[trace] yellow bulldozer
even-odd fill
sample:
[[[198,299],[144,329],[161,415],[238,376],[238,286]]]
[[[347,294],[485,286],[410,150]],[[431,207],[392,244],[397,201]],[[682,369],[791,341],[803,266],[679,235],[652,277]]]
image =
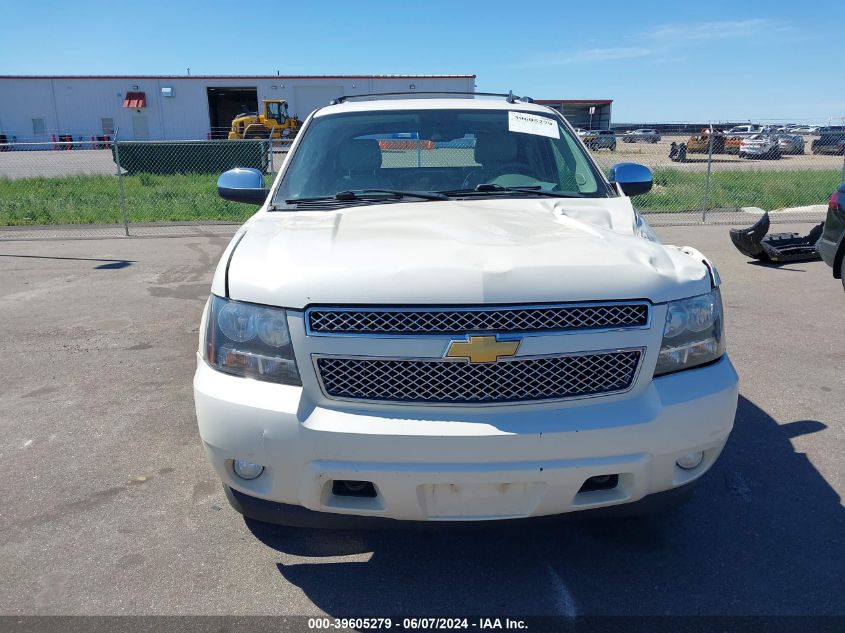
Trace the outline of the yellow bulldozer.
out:
[[[238,139],[293,139],[302,124],[296,117],[288,115],[288,105],[286,100],[274,100],[262,99],[263,113],[250,113],[242,114],[233,119],[228,136],[229,140]]]

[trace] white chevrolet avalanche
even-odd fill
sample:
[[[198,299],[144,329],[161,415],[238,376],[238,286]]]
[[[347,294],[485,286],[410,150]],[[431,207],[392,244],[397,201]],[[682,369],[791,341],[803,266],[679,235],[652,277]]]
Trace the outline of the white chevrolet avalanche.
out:
[[[254,520],[303,526],[323,526],[503,520],[596,510],[608,514],[651,511],[679,504],[717,459],[731,431],[737,402],[737,376],[726,354],[719,274],[704,255],[692,248],[662,245],[629,199],[652,188],[652,172],[639,164],[618,163],[605,178],[562,115],[525,99],[497,99],[339,100],[309,116],[269,190],[257,169],[235,169],[220,176],[217,189],[224,198],[263,205],[236,233],[218,264],[202,320],[194,393],[200,434],[209,459],[235,509]]]

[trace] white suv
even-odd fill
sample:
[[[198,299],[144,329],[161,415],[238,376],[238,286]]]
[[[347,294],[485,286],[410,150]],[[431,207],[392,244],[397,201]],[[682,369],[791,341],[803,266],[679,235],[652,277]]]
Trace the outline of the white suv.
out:
[[[731,431],[737,400],[737,376],[725,352],[719,277],[713,264],[693,248],[661,245],[628,198],[651,189],[649,169],[626,162],[615,166],[606,179],[562,116],[547,107],[511,98],[498,100],[422,99],[342,102],[316,110],[304,124],[270,190],[257,170],[239,169],[222,174],[217,187],[224,198],[263,205],[236,233],[217,267],[202,322],[194,391],[200,433],[210,461],[236,510],[257,520],[311,526],[400,521],[473,521],[534,517],[619,506],[631,511],[678,503],[717,459]]]

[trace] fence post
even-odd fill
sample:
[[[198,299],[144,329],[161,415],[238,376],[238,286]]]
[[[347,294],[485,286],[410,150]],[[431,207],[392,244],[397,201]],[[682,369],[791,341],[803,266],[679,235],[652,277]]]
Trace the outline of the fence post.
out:
[[[274,161],[273,144],[273,140],[272,131],[271,131],[267,141],[268,145],[268,161],[269,173],[272,174],[274,173]]]
[[[708,157],[706,174],[702,215],[702,222],[706,224],[707,218],[707,213],[709,206],[709,194],[712,162],[713,144],[713,136],[714,138],[712,122],[709,122],[709,130]]]
[[[843,159],[842,176],[840,182],[845,182],[845,153],[843,153]]]
[[[119,148],[120,143],[117,139],[117,131],[116,129],[114,146],[115,150],[115,159],[119,188],[120,204],[125,230],[125,236],[130,236],[128,220],[126,209],[125,193],[121,165],[120,167]]]

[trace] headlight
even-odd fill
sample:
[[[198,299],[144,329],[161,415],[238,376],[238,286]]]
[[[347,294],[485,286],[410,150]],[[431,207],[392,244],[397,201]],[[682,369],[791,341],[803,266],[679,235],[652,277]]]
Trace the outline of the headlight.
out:
[[[723,333],[723,311],[719,288],[717,288],[707,294],[671,302],[667,305],[667,313],[662,343],[654,375],[657,376],[690,368],[714,361],[725,353],[725,343]]]
[[[205,360],[217,370],[239,376],[297,386],[301,384],[292,349],[285,310],[229,300],[212,295],[207,322],[203,352]]]

